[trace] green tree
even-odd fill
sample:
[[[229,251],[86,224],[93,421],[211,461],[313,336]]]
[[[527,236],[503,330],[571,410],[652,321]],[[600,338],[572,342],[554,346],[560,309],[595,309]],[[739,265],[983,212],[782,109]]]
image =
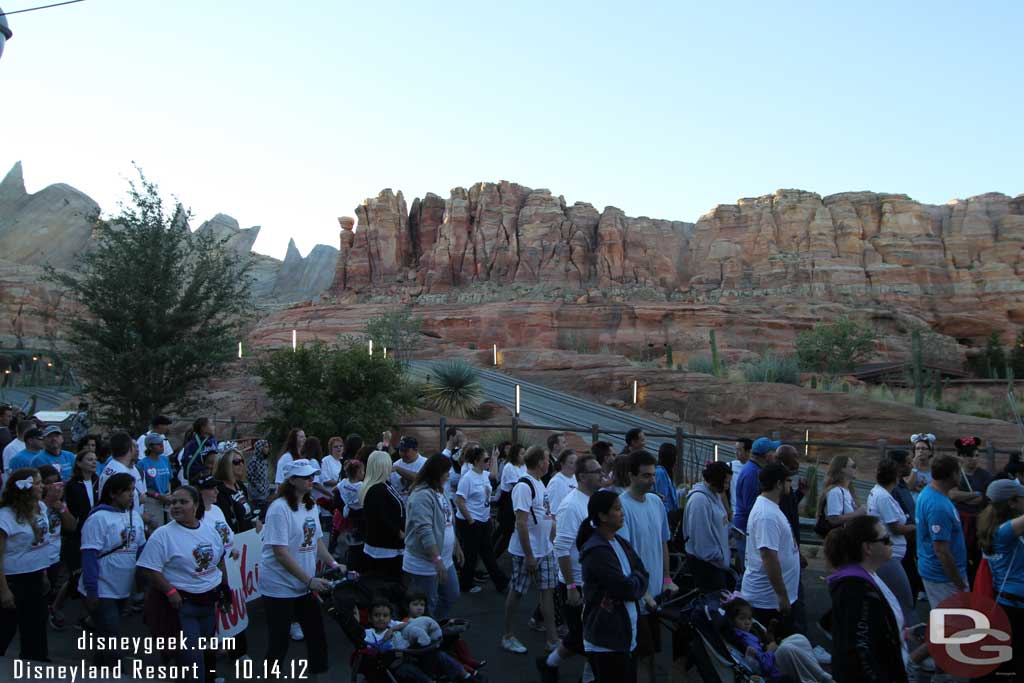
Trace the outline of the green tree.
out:
[[[357,432],[375,442],[376,435],[392,426],[399,415],[415,407],[415,392],[405,380],[401,366],[392,359],[385,359],[382,354],[368,355],[366,347],[354,339],[343,339],[338,347],[318,341],[298,347],[296,351],[285,349],[276,350],[263,357],[257,364],[256,371],[271,402],[271,408],[260,426],[279,444],[292,427],[301,426],[308,434],[326,437]]]
[[[851,371],[855,366],[872,358],[876,354],[875,345],[878,336],[874,329],[844,316],[832,323],[820,322],[810,330],[802,332],[796,338],[796,353],[802,370],[808,372],[821,372],[835,375]]]
[[[1007,364],[1007,357],[998,333],[993,330],[988,339],[983,354],[985,366],[986,377],[994,379],[1005,377]]]
[[[1013,373],[1016,378],[1024,378],[1024,330],[1017,335],[1013,348],[1012,347],[1009,357],[1009,365],[1012,369]]]
[[[423,320],[413,315],[410,307],[394,309],[368,321],[365,330],[365,335],[374,341],[375,346],[389,349],[389,356],[393,356],[397,359],[403,360],[418,347]]]
[[[186,415],[202,408],[206,402],[197,391],[202,382],[216,375],[233,356],[245,315],[251,311],[249,261],[226,249],[211,235],[192,235],[187,227],[190,213],[179,204],[168,214],[155,184],[136,166],[138,179],[129,181],[128,201],[120,203],[118,214],[105,221],[95,217],[94,233],[95,247],[81,256],[72,271],[58,271],[48,266],[45,279],[60,286],[79,308],[67,321],[70,358],[87,394],[92,397],[101,421],[137,432],[143,430],[155,413],[172,412]]]

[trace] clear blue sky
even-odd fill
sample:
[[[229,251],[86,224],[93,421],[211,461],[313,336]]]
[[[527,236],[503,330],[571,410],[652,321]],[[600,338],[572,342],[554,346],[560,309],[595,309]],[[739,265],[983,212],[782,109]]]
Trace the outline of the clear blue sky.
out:
[[[243,226],[263,225],[256,250],[281,257],[291,235],[304,255],[318,242],[337,246],[337,218],[386,186],[405,192],[407,199],[485,180],[505,179],[563,194],[567,200],[619,206],[630,215],[693,221],[716,205],[790,186],[825,194],[850,190],[901,192],[931,204],[990,191],[1023,193],[1024,51],[1021,47],[1024,2],[691,3],[675,2],[387,2],[191,0],[88,0],[80,4],[9,17],[14,34],[0,62],[0,173],[22,159],[30,192],[57,181],[73,184],[112,211],[136,159],[152,179],[193,207],[197,223],[220,211],[236,217]],[[7,12],[43,3],[47,0],[0,0]]]

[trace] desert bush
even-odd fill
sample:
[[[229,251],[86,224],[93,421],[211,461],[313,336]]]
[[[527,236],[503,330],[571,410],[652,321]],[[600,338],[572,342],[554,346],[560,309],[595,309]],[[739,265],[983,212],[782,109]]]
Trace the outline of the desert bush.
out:
[[[874,328],[846,317],[842,317],[832,323],[820,322],[811,329],[800,333],[796,341],[796,352],[800,369],[809,372],[821,372],[836,375],[851,371],[855,366],[868,360],[875,355],[875,346],[877,334]]]
[[[454,360],[434,366],[429,380],[423,385],[421,393],[425,407],[448,417],[467,417],[475,414],[479,411],[483,396],[482,386],[479,381],[479,374],[476,368],[463,361]]]
[[[707,374],[714,375],[714,365],[712,359],[709,355],[699,355],[688,358],[686,367],[688,371]]]
[[[744,378],[747,382],[764,382],[800,385],[800,373],[799,364],[795,356],[791,355],[782,356],[766,353],[757,360],[749,361],[740,365]]]

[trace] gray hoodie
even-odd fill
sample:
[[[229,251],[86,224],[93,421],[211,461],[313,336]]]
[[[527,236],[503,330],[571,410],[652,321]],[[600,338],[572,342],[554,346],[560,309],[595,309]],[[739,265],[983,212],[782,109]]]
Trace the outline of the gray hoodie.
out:
[[[427,552],[428,546],[436,546],[439,551],[443,549],[446,522],[445,515],[438,492],[428,486],[422,485],[415,488],[410,495],[407,502],[406,534],[404,539],[406,552],[433,562],[434,557]]]
[[[720,496],[703,481],[695,485],[687,497],[684,513],[684,535],[687,539],[685,546],[686,553],[721,568],[728,567],[730,559],[728,540],[728,517]]]

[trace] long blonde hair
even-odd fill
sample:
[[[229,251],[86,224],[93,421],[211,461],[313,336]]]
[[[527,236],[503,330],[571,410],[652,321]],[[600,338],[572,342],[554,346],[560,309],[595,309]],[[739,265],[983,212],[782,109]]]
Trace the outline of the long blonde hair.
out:
[[[984,553],[991,555],[994,551],[994,535],[1002,523],[1014,518],[1014,513],[1008,500],[1004,502],[990,502],[979,514],[977,520],[977,537],[979,546]]]
[[[818,509],[819,515],[825,507],[827,496],[831,489],[841,485],[849,491],[856,508],[857,502],[852,486],[852,481],[842,482],[845,477],[844,471],[846,466],[849,461],[853,460],[852,456],[839,455],[834,457],[831,461],[823,482],[823,489],[818,502]]]
[[[374,485],[388,481],[392,471],[392,461],[391,457],[387,452],[378,450],[371,453],[368,459],[363,484],[359,492],[359,501],[361,505],[364,504],[367,491]]]

